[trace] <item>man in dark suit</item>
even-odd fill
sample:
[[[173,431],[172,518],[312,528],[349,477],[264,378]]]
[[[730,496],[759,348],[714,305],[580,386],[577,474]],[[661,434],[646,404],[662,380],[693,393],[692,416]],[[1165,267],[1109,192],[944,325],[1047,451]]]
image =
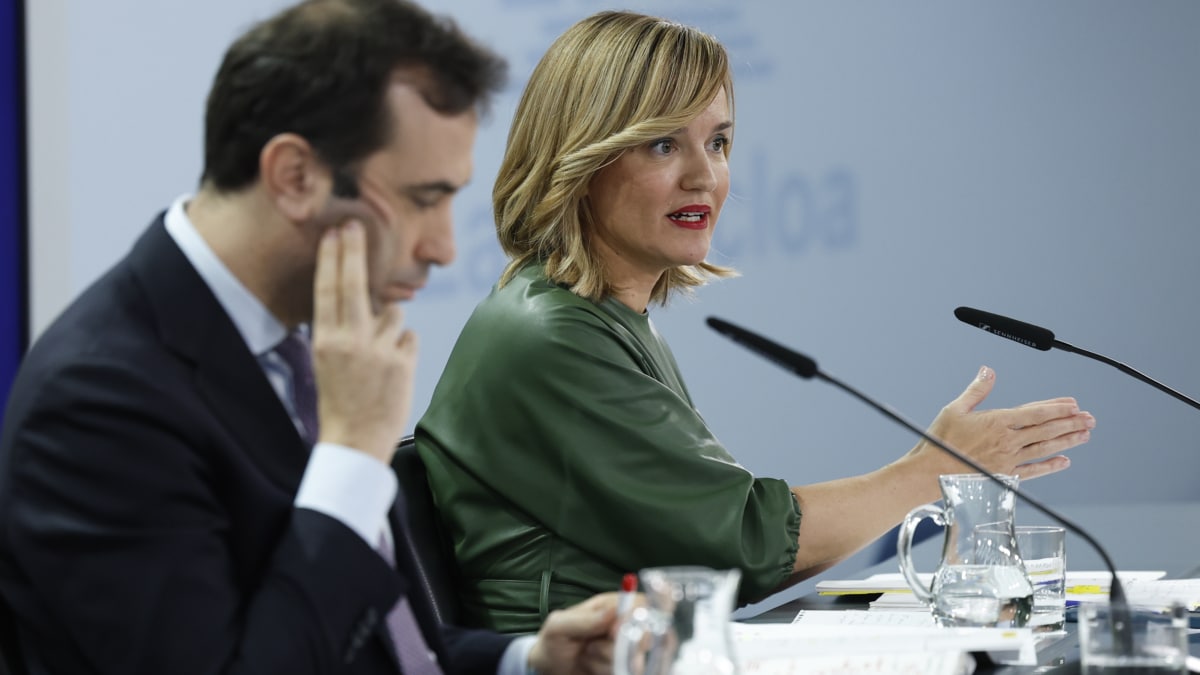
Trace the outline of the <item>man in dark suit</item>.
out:
[[[397,483],[387,464],[408,419],[416,343],[396,303],[413,298],[432,267],[453,259],[451,199],[469,177],[478,114],[502,77],[503,63],[448,24],[401,0],[309,0],[256,25],[228,50],[206,104],[205,170],[198,193],[181,197],[149,226],[129,254],[76,300],[39,339],[21,364],[0,438],[0,593],[16,619],[19,653],[28,672],[180,675],[195,673],[566,673],[609,668],[614,598],[604,595],[550,616],[537,636],[518,638],[438,626],[412,572],[412,552],[398,542]]]

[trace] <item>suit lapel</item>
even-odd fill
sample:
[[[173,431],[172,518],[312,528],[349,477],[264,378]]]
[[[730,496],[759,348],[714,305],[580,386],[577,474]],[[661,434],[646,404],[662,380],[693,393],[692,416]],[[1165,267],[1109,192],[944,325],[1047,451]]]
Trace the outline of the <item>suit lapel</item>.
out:
[[[138,241],[130,255],[131,266],[154,311],[161,339],[173,350],[194,365],[195,385],[215,415],[251,458],[280,487],[294,494],[307,463],[309,451],[275,392],[231,320],[203,280],[165,230],[164,220],[161,214]]]

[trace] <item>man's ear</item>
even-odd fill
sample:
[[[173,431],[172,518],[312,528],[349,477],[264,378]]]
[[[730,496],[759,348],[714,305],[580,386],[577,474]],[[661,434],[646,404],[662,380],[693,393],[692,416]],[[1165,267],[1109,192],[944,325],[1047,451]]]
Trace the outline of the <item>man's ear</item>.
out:
[[[306,139],[296,134],[284,133],[272,137],[264,146],[259,156],[261,181],[269,199],[283,216],[293,222],[306,222],[315,217],[327,199],[331,189],[331,175]]]

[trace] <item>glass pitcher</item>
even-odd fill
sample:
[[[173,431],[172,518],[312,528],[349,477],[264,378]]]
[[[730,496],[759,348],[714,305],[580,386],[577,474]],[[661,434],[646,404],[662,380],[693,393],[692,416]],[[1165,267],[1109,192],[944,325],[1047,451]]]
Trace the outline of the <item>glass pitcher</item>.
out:
[[[740,569],[718,570],[697,566],[645,568],[638,574],[647,604],[631,611],[618,630],[614,653],[614,675],[735,675],[738,671],[732,647],[730,619],[741,574]]]
[[[898,547],[900,569],[917,598],[929,604],[936,620],[941,626],[1024,627],[1031,617],[1033,589],[1018,551],[1014,528],[1014,493],[982,474],[957,474],[939,476],[943,505],[927,504],[912,510],[905,518],[900,529]],[[925,516],[944,527],[945,536],[941,559],[928,586],[921,583],[912,563],[912,539],[918,523]],[[1016,488],[1018,477],[999,475],[1000,479],[1010,487]]]

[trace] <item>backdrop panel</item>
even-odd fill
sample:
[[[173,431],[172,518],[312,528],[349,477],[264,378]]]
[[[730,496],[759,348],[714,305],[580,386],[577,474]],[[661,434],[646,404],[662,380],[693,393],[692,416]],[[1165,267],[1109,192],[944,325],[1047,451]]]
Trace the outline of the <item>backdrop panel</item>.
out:
[[[1046,326],[1071,343],[1116,357],[1194,396],[1200,395],[1200,360],[1193,355],[1200,317],[1194,310],[1200,245],[1200,40],[1200,3],[1178,0],[1143,3],[1102,0],[892,3],[825,0],[629,0],[621,5],[697,25],[723,39],[736,63],[737,123],[732,157],[733,193],[717,227],[713,258],[743,272],[654,313],[710,426],[745,466],[759,473],[808,483],[875,469],[910,449],[913,437],[849,397],[825,385],[801,382],[707,330],[703,318],[713,314],[759,330],[815,357],[824,369],[871,393],[923,425],[966,386],[982,363],[999,372],[988,408],[1071,394],[1099,419],[1091,444],[1072,452],[1072,469],[1026,486],[1051,503],[1198,499],[1200,413],[1106,366],[1063,352],[1041,353],[964,326],[951,313],[967,304]],[[201,166],[201,108],[223,47],[246,25],[283,5],[277,0],[45,0],[59,7],[32,32],[32,55],[47,65],[37,85],[65,100],[34,120],[62,118],[62,127],[34,152],[67,157],[43,184],[66,187],[38,198],[64,212],[71,240],[33,261],[51,281],[66,277],[73,296],[121,255],[151,218],[178,194],[194,189]],[[493,231],[489,194],[517,96],[536,60],[566,25],[612,4],[589,0],[459,0],[434,4],[512,60],[512,81],[480,135],[474,181],[456,206],[460,256],[407,311],[408,322],[423,336],[414,421],[424,407],[463,321],[496,279],[503,262]],[[60,296],[34,307],[39,328],[68,300]]]

